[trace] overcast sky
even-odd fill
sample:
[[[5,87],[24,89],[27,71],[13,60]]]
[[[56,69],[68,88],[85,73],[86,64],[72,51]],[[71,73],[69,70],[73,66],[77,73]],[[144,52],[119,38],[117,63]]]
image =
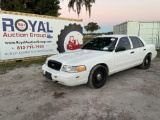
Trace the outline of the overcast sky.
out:
[[[108,32],[113,30],[113,26],[120,23],[127,21],[160,21],[160,0],[96,0],[96,2],[92,7],[91,16],[89,19],[89,14],[85,11],[85,7],[84,6],[80,14],[79,19],[83,19],[83,22],[84,26],[87,25],[88,22],[96,22],[100,25],[101,29],[95,32]],[[62,13],[60,17],[73,18],[78,18],[78,16],[75,11],[74,13],[71,9],[70,13],[67,6],[68,4],[68,0],[65,0],[61,1],[60,5],[62,9],[58,12]]]

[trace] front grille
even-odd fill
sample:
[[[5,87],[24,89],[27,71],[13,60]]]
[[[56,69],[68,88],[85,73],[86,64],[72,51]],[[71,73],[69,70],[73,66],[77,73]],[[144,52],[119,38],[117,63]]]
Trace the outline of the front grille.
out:
[[[48,63],[48,67],[58,71],[61,69],[62,63],[52,60],[49,60]]]

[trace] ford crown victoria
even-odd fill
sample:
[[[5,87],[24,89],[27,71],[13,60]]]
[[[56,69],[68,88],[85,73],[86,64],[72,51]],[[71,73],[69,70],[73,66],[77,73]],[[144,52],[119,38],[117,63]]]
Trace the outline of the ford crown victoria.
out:
[[[152,60],[156,57],[157,53],[157,52],[154,45],[152,44],[146,44],[146,43],[143,39],[136,36],[118,35],[107,35],[103,36],[95,37],[81,47],[82,48],[74,51],[62,53],[52,56],[48,58],[47,59],[45,63],[42,67],[43,73],[45,76],[53,81],[69,86],[74,86],[84,84],[88,84],[90,87],[95,88],[99,88],[103,86],[104,86],[108,76],[110,75],[129,68],[133,67],[138,66],[143,69],[148,69],[150,66]]]

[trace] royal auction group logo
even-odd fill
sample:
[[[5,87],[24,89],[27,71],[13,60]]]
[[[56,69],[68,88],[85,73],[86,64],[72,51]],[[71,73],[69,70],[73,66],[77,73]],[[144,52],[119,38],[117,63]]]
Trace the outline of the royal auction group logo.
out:
[[[52,33],[53,33],[53,29],[50,25],[49,22],[38,21],[36,20],[31,20],[17,19],[15,20],[11,18],[2,18],[2,24],[3,30],[4,34],[3,32],[3,37],[38,37],[47,38],[45,37],[49,38],[53,38]]]
[[[15,26],[15,27],[18,31],[23,32],[27,30],[28,29],[28,25],[26,21],[22,19],[18,19],[17,21],[16,19]]]

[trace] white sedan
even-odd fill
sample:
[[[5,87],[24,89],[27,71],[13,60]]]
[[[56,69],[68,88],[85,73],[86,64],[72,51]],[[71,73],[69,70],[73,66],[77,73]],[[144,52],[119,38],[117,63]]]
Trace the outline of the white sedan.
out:
[[[157,52],[154,45],[152,44],[146,44],[146,43],[143,39],[136,36],[118,35],[104,35],[106,36],[102,36],[96,37],[91,40],[82,46],[82,48],[71,52],[67,52],[52,56],[48,58],[47,59],[45,63],[42,67],[43,72],[45,76],[53,81],[69,86],[74,86],[82,84],[87,84],[91,87],[95,88],[99,88],[103,86],[107,80],[107,76],[120,71],[136,66],[141,66],[139,67],[143,69],[147,69],[150,67],[151,61],[151,60],[155,58],[157,54]]]

